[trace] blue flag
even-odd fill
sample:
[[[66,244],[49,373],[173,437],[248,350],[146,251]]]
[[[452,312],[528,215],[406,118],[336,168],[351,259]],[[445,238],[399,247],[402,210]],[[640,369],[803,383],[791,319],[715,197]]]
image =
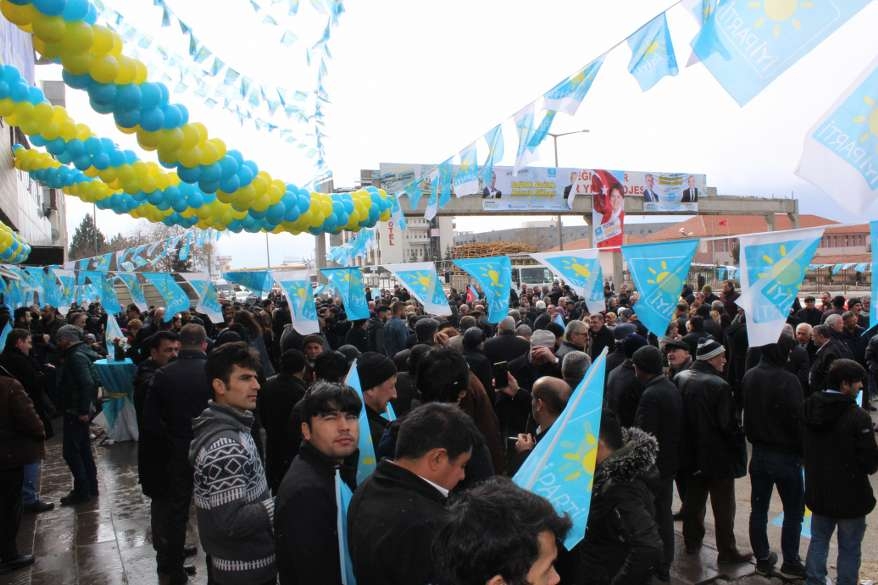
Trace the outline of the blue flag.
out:
[[[479,171],[477,159],[477,149],[475,141],[460,152],[460,164],[454,175],[453,182],[454,192],[457,197],[463,197],[469,195],[478,194]]]
[[[110,276],[107,272],[95,271],[88,271],[84,274],[98,292],[100,298],[100,302],[104,309],[109,314],[115,314],[121,311],[121,307],[115,292],[114,282],[115,278]]]
[[[561,82],[544,94],[544,108],[556,111],[560,111],[572,116],[575,115],[581,103],[590,89],[604,61],[604,56],[600,56],[575,74]]]
[[[531,151],[535,151],[543,141],[544,141],[550,130],[556,113],[554,110],[545,110],[542,120],[540,123],[530,136],[527,147]]]
[[[435,265],[431,262],[421,262],[423,263],[384,264],[383,267],[397,277],[414,298],[423,305],[426,313],[439,316],[451,315],[451,311],[441,283],[436,272]]]
[[[741,295],[735,302],[746,311],[747,319],[747,333],[750,346],[755,347],[777,342],[802,283],[807,269],[813,258],[823,234],[822,228],[760,234],[740,237]]]
[[[105,272],[110,270],[111,265],[114,253],[110,252],[96,257],[94,260],[94,270],[99,271]]]
[[[407,229],[407,222],[398,198],[404,193],[400,192],[391,197],[391,212],[392,210],[391,222],[394,222],[399,230],[403,231]]]
[[[452,189],[453,171],[452,166],[452,159],[450,158],[440,164],[438,168],[438,207],[443,208],[446,206],[451,197]]]
[[[351,560],[348,542],[347,517],[348,511],[353,494],[348,486],[341,478],[339,468],[335,469],[335,490],[337,513],[337,526],[340,572],[342,585],[356,585],[356,581]]]
[[[57,281],[54,270],[51,268],[46,268],[43,274],[43,285],[44,295],[41,299],[41,304],[45,305],[49,305],[56,308],[61,304],[62,298],[62,290]]]
[[[860,216],[864,216],[878,197],[878,127],[875,122],[878,109],[878,59],[875,59],[853,84],[806,135],[802,156],[796,174],[815,185],[834,199],[840,206]]]
[[[715,78],[740,105],[746,104],[769,84],[869,3],[869,0],[776,1],[772,0],[725,0],[717,3],[716,8],[704,21],[703,27],[693,44],[693,50]]]
[[[70,306],[74,299],[76,278],[73,270],[63,269],[52,269],[59,283],[59,295],[57,307],[59,311],[65,314],[68,312]]]
[[[511,263],[509,258],[505,256],[453,260],[454,264],[469,274],[480,286],[486,297],[488,305],[488,315],[487,319],[489,323],[495,324],[507,316],[509,307],[509,298],[512,285],[511,278]]]
[[[531,103],[515,114],[514,121],[518,137],[518,144],[515,161],[513,167],[513,174],[517,174],[518,170],[526,166],[533,159],[533,154],[529,148],[531,138],[534,133],[535,111],[535,104]]]
[[[605,298],[603,288],[602,268],[598,258],[598,249],[593,249],[559,252],[535,253],[530,255],[536,260],[551,270],[555,276],[567,283],[578,296],[584,299],[590,312],[600,312],[605,310]]]
[[[662,13],[631,36],[628,41],[632,54],[628,69],[638,82],[643,91],[648,90],[664,77],[677,75],[679,71],[673,47],[665,13]]]
[[[504,154],[504,142],[502,130],[502,125],[498,124],[484,136],[488,146],[488,155],[482,167],[480,174],[481,183],[486,186],[491,185],[494,172],[493,168],[496,162],[502,160]]]
[[[267,292],[271,290],[272,280],[271,271],[234,271],[224,273],[223,278],[229,282],[235,283],[248,289],[261,298]]]
[[[116,274],[116,275],[127,287],[132,298],[132,302],[142,311],[146,310],[148,307],[143,289],[136,273],[125,273],[121,272]]]
[[[370,319],[370,314],[365,294],[365,290],[360,269],[355,267],[346,267],[344,268],[336,268],[322,269],[321,273],[329,280],[329,284],[333,287],[342,301],[348,320]]]
[[[693,257],[698,246],[699,240],[683,240],[685,241],[640,244],[622,246],[622,253],[636,287],[640,292],[640,298],[633,307],[638,319],[650,331],[659,338],[665,335],[677,304],[683,285],[687,280]]]
[[[314,294],[309,277],[301,272],[292,271],[290,272],[278,272],[274,273],[275,280],[281,287],[287,299],[290,309],[293,324],[295,331],[303,335],[321,332],[314,299]]]
[[[416,179],[407,184],[404,189],[409,199],[409,208],[413,210],[417,208],[422,197],[423,193],[421,186],[421,179]]]
[[[198,303],[195,308],[206,315],[214,323],[220,323],[224,320],[221,306],[216,288],[207,273],[179,273],[192,287],[198,299]]]
[[[559,417],[537,444],[512,479],[517,485],[549,500],[559,515],[568,514],[573,524],[564,541],[565,549],[570,550],[584,538],[590,507],[602,411],[606,353],[605,348],[570,397],[566,406]]]
[[[360,411],[359,422],[359,437],[358,444],[359,454],[357,474],[357,484],[360,485],[373,473],[377,465],[377,459],[375,449],[372,441],[367,412],[361,384],[357,369],[357,359],[352,364],[345,380],[345,384],[353,388],[363,402],[363,406]]]
[[[165,303],[165,307],[166,311],[164,317],[165,322],[171,321],[175,315],[190,308],[190,302],[185,292],[176,282],[172,274],[168,273],[162,273],[144,272],[142,274],[147,281],[152,284]]]
[[[6,341],[9,334],[12,330],[11,321],[7,320],[3,327],[0,331],[0,348],[5,349]]]

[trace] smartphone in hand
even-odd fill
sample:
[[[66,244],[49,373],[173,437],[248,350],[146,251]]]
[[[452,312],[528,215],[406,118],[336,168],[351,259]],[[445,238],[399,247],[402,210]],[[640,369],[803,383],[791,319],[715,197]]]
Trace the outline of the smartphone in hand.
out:
[[[509,385],[508,376],[508,362],[504,361],[493,363],[492,369],[493,373],[494,387],[497,389],[504,388]]]

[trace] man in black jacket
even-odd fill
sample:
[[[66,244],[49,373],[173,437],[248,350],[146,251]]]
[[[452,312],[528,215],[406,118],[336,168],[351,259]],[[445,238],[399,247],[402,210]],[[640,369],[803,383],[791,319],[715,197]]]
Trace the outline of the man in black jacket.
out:
[[[584,540],[573,549],[572,553],[581,557],[576,578],[564,581],[585,584],[629,583],[634,584],[647,583],[662,559],[662,543],[654,517],[654,494],[652,488],[657,478],[655,463],[658,446],[655,438],[636,428],[623,430],[614,414],[606,410],[602,413],[590,510]]]
[[[605,385],[605,406],[615,413],[623,427],[633,426],[643,387],[642,383],[636,378],[632,356],[636,351],[647,344],[646,340],[639,335],[632,333],[621,343],[626,360],[620,365],[608,374]]]
[[[421,585],[432,582],[435,573],[431,550],[433,540],[446,515],[445,504],[448,494],[464,478],[464,469],[471,456],[475,437],[479,433],[472,420],[455,405],[430,403],[416,408],[407,415],[400,426],[396,444],[394,461],[382,459],[373,475],[358,488],[351,502],[348,514],[349,548],[358,585]]]
[[[782,573],[800,578],[804,577],[805,571],[799,555],[799,547],[804,506],[804,489],[801,462],[801,418],[803,392],[799,379],[786,369],[790,352],[796,343],[791,336],[783,334],[777,343],[760,347],[761,358],[757,366],[747,371],[742,381],[745,429],[746,436],[753,446],[750,464],[751,506],[749,525],[750,542],[757,560],[757,572],[770,576],[778,556],[770,550],[767,532],[768,513],[773,487],[777,486],[784,510],[781,546],[783,556]]]
[[[279,486],[289,466],[298,451],[301,436],[298,428],[294,428],[291,416],[294,407],[305,394],[307,387],[304,381],[305,365],[305,358],[303,353],[295,349],[289,349],[282,354],[279,373],[267,380],[258,396],[257,409],[266,432],[266,476],[272,492],[276,494]]]
[[[281,585],[315,584],[338,585],[342,583],[338,542],[338,512],[336,502],[336,486],[337,476],[354,490],[356,478],[356,465],[343,465],[355,461],[359,435],[358,418],[363,404],[352,388],[338,383],[316,382],[297,406],[303,440],[297,456],[293,460],[282,482],[276,499],[274,523],[277,553],[276,559]]]
[[[826,382],[830,366],[838,358],[850,358],[851,354],[845,345],[833,335],[832,331],[828,325],[818,325],[813,328],[812,333],[814,344],[817,348],[811,367],[809,375],[809,395],[826,389]]]
[[[679,390],[663,373],[661,352],[657,347],[647,345],[635,351],[632,357],[636,377],[644,389],[640,398],[635,417],[635,426],[655,437],[660,447],[656,463],[659,471],[659,481],[655,504],[655,517],[663,543],[663,559],[658,565],[656,574],[663,581],[670,581],[669,569],[674,558],[674,532],[672,506],[673,500],[673,481],[679,465],[679,451],[682,422],[682,404]]]
[[[878,471],[878,448],[869,415],[855,404],[855,397],[863,385],[866,373],[862,366],[851,360],[842,358],[834,361],[828,372],[826,389],[809,397],[804,407],[805,502],[812,511],[811,539],[806,560],[807,583],[826,583],[828,548],[832,534],[838,527],[837,585],[857,585],[861,556],[861,545],[866,526],[866,516],[874,509],[876,502],[868,477]]]
[[[391,422],[385,418],[381,415],[386,412],[388,403],[397,397],[396,390],[397,370],[395,365],[391,359],[376,352],[365,352],[357,359],[357,372],[360,380],[373,446],[377,449],[385,429]]]
[[[744,437],[737,420],[730,386],[721,376],[725,363],[725,350],[717,341],[707,338],[699,345],[696,354],[696,361],[691,368],[676,375],[675,382],[682,393],[683,411],[683,431],[681,457],[681,468],[690,473],[684,505],[685,513],[683,531],[687,552],[696,553],[701,547],[705,532],[704,521],[706,502],[709,494],[714,515],[719,563],[741,563],[750,559],[752,554],[739,552],[736,545],[734,530],[735,502],[734,479],[745,475],[746,447]]]
[[[485,341],[484,352],[491,363],[505,362],[509,362],[527,353],[530,349],[530,345],[527,340],[517,336],[515,332],[516,326],[515,320],[511,317],[506,317],[498,324],[496,336]]]
[[[168,489],[164,496],[153,498],[151,504],[151,521],[157,556],[157,569],[160,574],[167,575],[171,584],[184,583],[188,580],[183,568],[186,530],[193,487],[193,469],[189,461],[189,447],[193,437],[192,421],[207,407],[212,394],[205,370],[207,339],[204,327],[194,323],[184,325],[180,332],[181,349],[176,359],[158,370],[147,393],[144,410],[144,426],[147,433],[165,439],[160,445],[161,452],[151,454],[164,462],[164,467],[156,472],[163,473]]]
[[[605,347],[612,349],[614,344],[614,339],[612,331],[606,326],[604,314],[599,313],[595,313],[589,316],[589,330],[590,356],[594,362]]]

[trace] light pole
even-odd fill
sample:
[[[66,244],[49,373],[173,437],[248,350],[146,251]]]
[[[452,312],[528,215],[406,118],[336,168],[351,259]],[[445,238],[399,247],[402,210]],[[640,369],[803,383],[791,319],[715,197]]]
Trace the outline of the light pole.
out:
[[[557,173],[559,167],[558,156],[558,143],[557,145],[558,138],[571,135],[588,133],[590,129],[581,129],[578,130],[560,133],[547,133],[547,135],[551,137],[553,141],[554,155],[554,165]],[[563,234],[562,217],[559,213],[557,220],[559,249],[563,251]]]

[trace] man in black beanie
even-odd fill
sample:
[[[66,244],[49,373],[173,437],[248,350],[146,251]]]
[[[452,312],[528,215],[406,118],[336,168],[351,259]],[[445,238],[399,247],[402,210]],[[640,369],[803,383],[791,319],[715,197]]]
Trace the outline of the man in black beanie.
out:
[[[365,352],[357,360],[357,372],[360,379],[373,445],[377,449],[382,435],[386,427],[390,424],[388,420],[380,416],[386,411],[388,403],[397,397],[396,390],[397,369],[391,359],[376,352]]]
[[[635,426],[652,435],[658,440],[659,451],[656,463],[659,470],[660,480],[655,502],[655,517],[663,543],[663,558],[656,570],[656,574],[659,579],[666,582],[670,580],[669,569],[674,557],[674,534],[672,508],[673,494],[673,482],[679,463],[678,454],[682,425],[682,403],[679,391],[673,383],[663,374],[663,363],[661,351],[653,346],[647,345],[635,351],[632,358],[636,377],[644,387],[635,416]]]

